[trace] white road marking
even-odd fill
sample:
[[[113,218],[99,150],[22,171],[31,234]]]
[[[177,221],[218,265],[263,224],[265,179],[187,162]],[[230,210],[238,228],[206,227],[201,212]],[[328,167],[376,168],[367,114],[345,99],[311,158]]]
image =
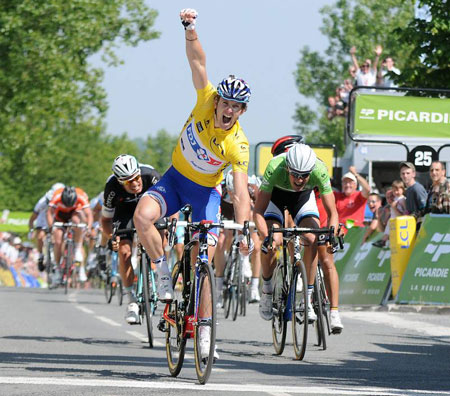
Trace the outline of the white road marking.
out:
[[[96,316],[97,319],[105,323],[115,327],[121,327],[122,325],[113,320],[103,316]]]
[[[404,329],[426,334],[425,335],[439,337],[450,336],[450,328],[426,322],[427,321],[420,321],[407,319],[403,316],[401,317],[394,313],[380,312],[367,312],[345,311],[340,313],[343,318],[348,318],[386,325],[396,328]]]
[[[76,308],[85,313],[92,314],[94,314],[94,310],[93,312],[92,310],[81,305],[75,305]]]
[[[148,342],[148,337],[136,331],[126,331],[126,333],[144,342]],[[165,347],[165,344],[162,343],[154,339],[153,344],[155,346],[161,347]]]
[[[337,395],[335,394],[358,396],[362,394],[377,396],[397,396],[402,395],[407,396],[428,395],[439,396],[437,395],[450,396],[450,391],[422,390],[390,388],[372,387],[343,386],[329,387],[324,386],[320,387],[306,386],[281,386],[254,384],[207,384],[200,387],[197,383],[178,381],[146,381],[124,380],[114,380],[84,379],[45,377],[0,377],[0,384],[47,385],[67,386],[92,387],[125,388],[190,390],[201,391],[216,391],[236,393],[237,392],[253,392],[261,394],[265,393],[273,395],[279,395],[302,394],[307,395],[316,394]]]

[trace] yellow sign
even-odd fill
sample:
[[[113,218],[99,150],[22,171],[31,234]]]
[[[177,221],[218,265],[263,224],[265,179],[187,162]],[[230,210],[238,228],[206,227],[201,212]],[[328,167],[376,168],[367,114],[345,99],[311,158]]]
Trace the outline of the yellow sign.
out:
[[[391,264],[392,290],[393,298],[397,295],[404,274],[415,242],[416,226],[416,219],[412,216],[400,216],[389,220],[390,232]]]
[[[273,157],[271,153],[271,149],[272,145],[268,143],[267,145],[262,145],[258,146],[257,159],[258,159],[257,174],[259,176],[263,176],[268,163]],[[330,177],[334,176],[333,175],[334,148],[322,147],[314,147],[312,144],[311,146],[319,159],[320,158],[325,164],[327,166]]]

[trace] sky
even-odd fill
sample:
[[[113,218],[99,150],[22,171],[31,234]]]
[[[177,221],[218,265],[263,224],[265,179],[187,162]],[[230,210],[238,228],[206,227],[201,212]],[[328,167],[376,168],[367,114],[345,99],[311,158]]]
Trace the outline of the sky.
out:
[[[163,129],[177,136],[195,104],[196,97],[185,52],[184,31],[179,18],[179,11],[184,8],[195,8],[198,13],[196,29],[206,55],[208,79],[215,85],[231,73],[249,83],[252,93],[248,110],[239,120],[250,143],[255,144],[261,141],[273,141],[278,137],[295,132],[293,116],[297,104],[314,104],[298,94],[293,73],[300,58],[300,49],[305,45],[322,53],[327,45],[327,40],[319,30],[322,24],[322,16],[318,12],[325,4],[332,4],[333,0],[284,0],[277,2],[265,0],[230,0],[218,2],[210,0],[159,0],[146,2],[159,13],[153,28],[161,33],[160,38],[134,47],[120,46],[116,52],[125,63],[117,67],[108,68],[97,58],[93,58],[91,64],[106,68],[103,85],[106,90],[109,107],[106,120],[108,134],[116,135],[127,132],[129,137],[146,139],[149,134],[155,135],[158,130]]]

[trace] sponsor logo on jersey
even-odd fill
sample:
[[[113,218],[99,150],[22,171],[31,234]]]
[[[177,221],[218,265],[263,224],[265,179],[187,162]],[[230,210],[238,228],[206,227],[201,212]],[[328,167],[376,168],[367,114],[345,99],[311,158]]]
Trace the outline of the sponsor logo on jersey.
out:
[[[203,131],[204,129],[201,122],[200,121],[196,123],[197,129],[199,133]]]
[[[157,186],[156,189],[157,190],[163,193],[164,193],[166,192],[165,187],[160,185],[161,186]]]
[[[215,137],[214,136],[211,140],[211,146],[213,146],[217,148],[217,150],[219,150],[222,156],[223,154],[224,156],[224,152],[223,148],[220,143],[217,142],[217,138]]]
[[[191,123],[187,128],[186,131],[187,136],[192,149],[196,154],[197,158],[202,161],[204,161],[211,165],[216,166],[222,165],[222,161],[219,161],[209,156],[205,149],[202,147],[200,145],[197,141],[194,135],[192,125]]]
[[[240,151],[243,152],[248,152],[248,146],[244,145],[241,144],[240,147]]]

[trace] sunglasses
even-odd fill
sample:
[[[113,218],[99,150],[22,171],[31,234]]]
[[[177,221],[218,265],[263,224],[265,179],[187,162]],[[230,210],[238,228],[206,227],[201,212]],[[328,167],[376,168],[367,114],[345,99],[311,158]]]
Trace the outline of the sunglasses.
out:
[[[297,179],[305,179],[310,176],[311,172],[312,171],[304,172],[300,172],[290,169],[288,169],[289,175]]]
[[[141,176],[139,173],[138,175],[131,179],[127,180],[119,180],[119,183],[125,186],[127,186],[134,182],[138,182],[141,178]]]
[[[378,202],[379,201],[373,200],[369,200],[368,203],[370,204],[374,204]]]

